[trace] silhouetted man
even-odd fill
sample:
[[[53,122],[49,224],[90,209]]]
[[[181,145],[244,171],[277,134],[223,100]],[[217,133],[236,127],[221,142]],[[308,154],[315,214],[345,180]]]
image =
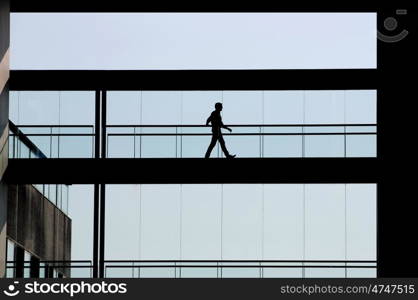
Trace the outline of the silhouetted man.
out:
[[[209,158],[212,150],[216,144],[217,141],[219,140],[222,150],[227,158],[233,158],[237,155],[230,155],[227,149],[226,148],[221,129],[222,128],[226,129],[232,132],[232,130],[228,127],[223,124],[222,119],[220,113],[221,112],[223,107],[222,105],[223,104],[219,102],[215,104],[215,111],[212,112],[210,116],[207,120],[206,122],[206,126],[208,126],[210,122],[211,123],[212,129],[212,139],[206,153],[205,158]]]

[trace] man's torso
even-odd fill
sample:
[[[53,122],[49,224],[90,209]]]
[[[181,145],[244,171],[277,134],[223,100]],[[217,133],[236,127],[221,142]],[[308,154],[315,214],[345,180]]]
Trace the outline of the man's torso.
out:
[[[221,113],[216,110],[212,112],[211,116],[211,120],[212,132],[215,133],[219,133],[222,123],[222,119],[220,114]]]

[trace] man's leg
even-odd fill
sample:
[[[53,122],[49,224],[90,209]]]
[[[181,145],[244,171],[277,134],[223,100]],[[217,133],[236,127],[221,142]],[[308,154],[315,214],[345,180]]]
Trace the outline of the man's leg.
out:
[[[229,157],[230,155],[226,147],[225,142],[223,138],[223,136],[224,135],[220,134],[218,140],[219,138],[219,142],[221,146],[221,148],[225,156],[225,157]]]
[[[210,145],[208,147],[206,154],[205,153],[205,158],[209,158],[212,150],[216,144],[217,140],[218,140],[218,136],[216,134],[212,134],[212,137]]]

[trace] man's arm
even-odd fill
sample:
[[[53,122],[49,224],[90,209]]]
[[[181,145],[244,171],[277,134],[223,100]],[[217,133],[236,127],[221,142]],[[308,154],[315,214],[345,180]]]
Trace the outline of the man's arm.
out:
[[[224,124],[221,120],[221,127],[231,132],[232,132],[232,129],[224,125]]]
[[[212,119],[212,114],[207,118],[206,125],[207,126],[209,125],[209,121],[210,123]]]

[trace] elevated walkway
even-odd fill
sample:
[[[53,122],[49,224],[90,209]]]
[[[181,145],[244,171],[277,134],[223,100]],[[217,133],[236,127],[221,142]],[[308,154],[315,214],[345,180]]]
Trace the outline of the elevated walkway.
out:
[[[372,183],[377,182],[382,173],[379,169],[379,159],[375,158],[237,158],[233,159],[213,158],[208,159],[200,158],[175,158],[125,159],[10,159],[8,168],[5,174],[5,179],[8,183],[79,184],[105,183],[110,184],[151,183],[279,183]]]

